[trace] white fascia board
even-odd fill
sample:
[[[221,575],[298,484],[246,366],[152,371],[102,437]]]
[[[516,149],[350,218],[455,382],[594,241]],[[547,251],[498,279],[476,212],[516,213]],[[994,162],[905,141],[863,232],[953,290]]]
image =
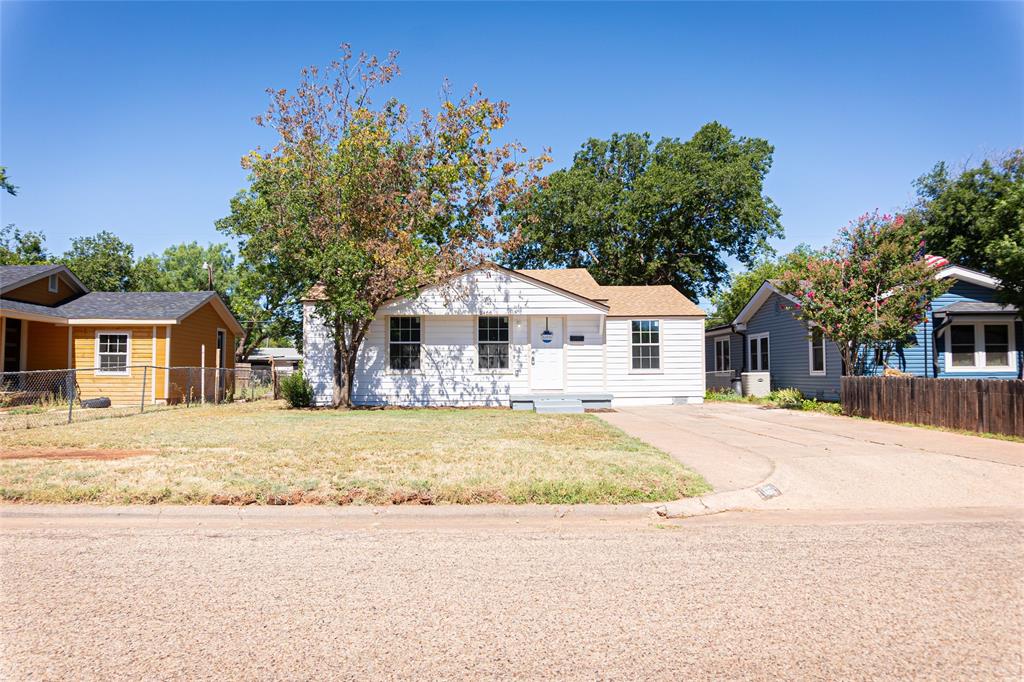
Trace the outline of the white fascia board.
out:
[[[112,318],[76,318],[67,320],[69,325],[91,326],[100,325],[175,325],[179,322],[173,319],[134,319]]]
[[[745,324],[769,297],[774,293],[779,295],[789,300],[794,303],[798,303],[797,299],[790,295],[783,292],[766,280],[759,288],[736,317],[733,323],[734,327],[739,331],[741,326],[745,328]]]
[[[941,269],[936,275],[936,279],[942,279],[951,277],[956,279],[962,281],[993,289],[1001,289],[1001,282],[999,279],[983,273],[960,266],[953,265]]]

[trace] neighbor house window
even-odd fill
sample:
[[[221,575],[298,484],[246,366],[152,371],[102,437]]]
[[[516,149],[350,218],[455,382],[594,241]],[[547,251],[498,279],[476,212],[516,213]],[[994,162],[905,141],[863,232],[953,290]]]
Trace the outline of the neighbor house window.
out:
[[[730,351],[730,341],[729,337],[715,339],[715,370],[719,372],[727,371],[731,369]]]
[[[997,324],[985,324],[984,329],[985,366],[990,367],[1007,367],[1010,363],[1009,354],[1010,350],[1009,341],[1009,325]]]
[[[97,373],[128,375],[129,341],[129,334],[125,332],[99,332],[96,339],[97,347]]]
[[[813,375],[822,375],[826,373],[825,364],[825,349],[823,333],[820,328],[813,328],[809,338],[809,372]]]
[[[49,276],[48,281],[48,291],[51,293],[57,293],[59,289],[59,280],[58,275],[54,274]]]
[[[950,325],[947,337],[949,345],[947,364],[947,371],[966,371],[990,369],[1005,371],[1014,371],[1016,363],[1013,348],[1013,334],[1011,324],[993,322],[980,321],[972,323],[959,323]]]
[[[632,340],[632,370],[653,370],[660,369],[660,324],[658,320],[633,320],[631,324]]]
[[[971,367],[975,366],[975,330],[974,325],[953,325],[950,329],[950,338],[952,357],[952,363],[954,367]]]
[[[390,317],[389,322],[389,332],[390,336],[389,349],[389,362],[391,370],[420,370],[421,321],[419,317]]]
[[[504,316],[478,317],[478,365],[480,369],[509,369],[509,318]]]
[[[769,371],[769,335],[766,333],[758,335],[752,335],[748,337],[748,365],[751,371]]]

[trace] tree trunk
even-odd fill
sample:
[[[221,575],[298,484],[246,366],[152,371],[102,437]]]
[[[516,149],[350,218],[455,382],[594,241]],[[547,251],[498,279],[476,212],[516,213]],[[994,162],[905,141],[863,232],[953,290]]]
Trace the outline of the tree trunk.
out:
[[[333,407],[338,408],[351,408],[351,375],[349,371],[350,364],[349,357],[350,353],[345,340],[345,328],[343,323],[337,322],[334,326],[333,340],[334,348],[333,377]]]

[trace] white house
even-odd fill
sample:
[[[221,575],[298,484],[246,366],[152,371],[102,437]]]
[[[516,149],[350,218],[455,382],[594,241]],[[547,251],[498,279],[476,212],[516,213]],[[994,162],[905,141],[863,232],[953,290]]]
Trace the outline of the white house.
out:
[[[467,272],[445,284],[422,290],[417,297],[391,301],[379,310],[360,349],[353,387],[353,402],[360,405],[445,406],[502,406],[549,411],[579,411],[584,407],[596,407],[703,402],[704,391],[704,311],[670,286],[601,286],[583,269],[513,271],[490,263]],[[332,403],[333,345],[329,329],[317,318],[314,299],[304,301],[304,372],[313,385],[317,405]]]

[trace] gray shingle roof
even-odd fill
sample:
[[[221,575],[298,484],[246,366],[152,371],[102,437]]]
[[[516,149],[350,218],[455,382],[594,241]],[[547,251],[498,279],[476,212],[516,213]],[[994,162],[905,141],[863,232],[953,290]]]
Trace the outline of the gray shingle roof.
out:
[[[29,280],[42,275],[51,271],[61,270],[63,266],[54,264],[45,264],[43,265],[6,265],[0,266],[0,288],[4,289],[11,288],[25,280]]]
[[[971,314],[1013,314],[1018,312],[1017,308],[992,302],[959,301],[943,308],[935,310],[936,313]]]
[[[95,292],[84,295],[54,309],[61,315],[69,318],[88,319],[176,319],[216,296],[215,292]]]
[[[64,319],[65,317],[54,307],[52,307],[4,299],[0,296],[0,312],[5,311],[3,310],[42,315],[50,317]]]

